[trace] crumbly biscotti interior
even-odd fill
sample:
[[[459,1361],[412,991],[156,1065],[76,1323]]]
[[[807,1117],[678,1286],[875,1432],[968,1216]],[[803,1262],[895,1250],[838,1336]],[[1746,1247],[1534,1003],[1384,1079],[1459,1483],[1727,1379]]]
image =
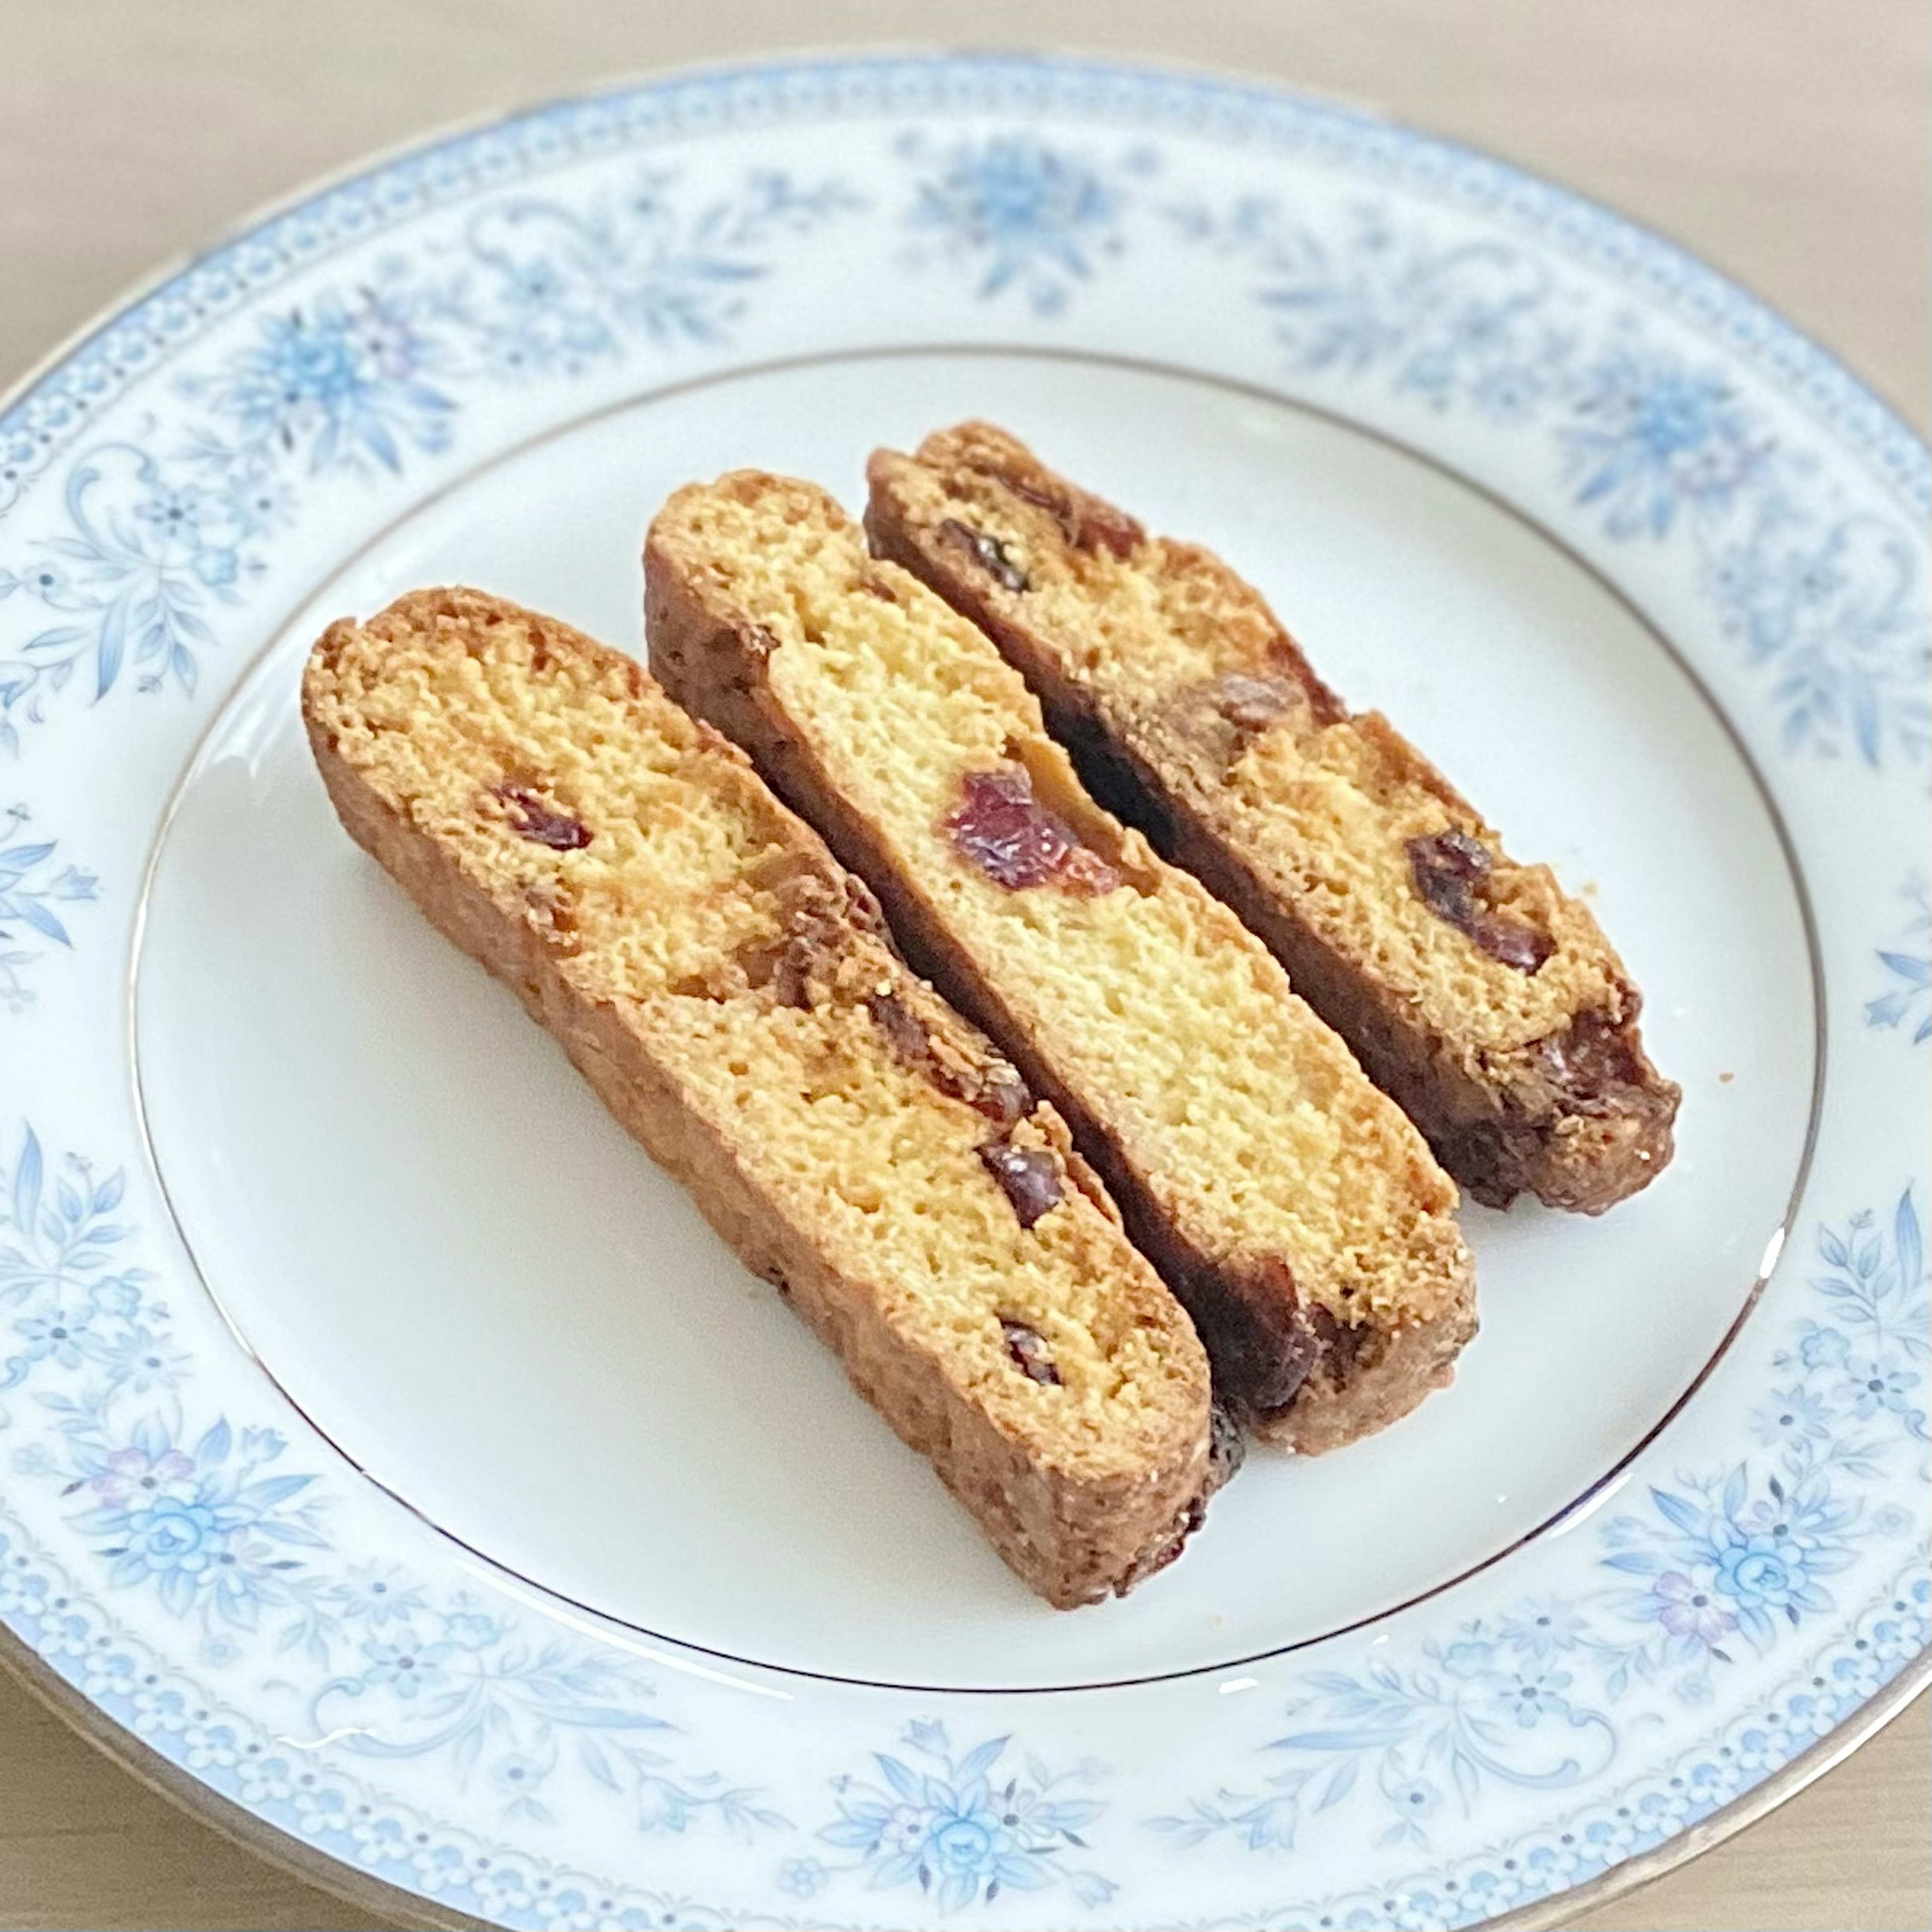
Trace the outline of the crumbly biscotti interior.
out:
[[[1204,1427],[1204,1367],[1187,1322],[1066,1156],[1064,1128],[1020,1090],[1003,1126],[988,1122],[1017,1077],[909,974],[864,917],[853,917],[830,854],[766,790],[740,755],[672,704],[632,660],[514,608],[461,592],[418,593],[365,626],[338,626],[311,664],[306,700],[313,724],[390,806],[454,856],[470,881],[536,928],[584,1001],[616,1008],[694,1111],[726,1138],[754,1184],[812,1236],[829,1265],[868,1286],[907,1348],[946,1360],[950,1375],[1046,1464],[1096,1476],[1139,1468]],[[995,1140],[1050,1177],[1054,1203],[1026,1226],[985,1154]]]
[[[771,697],[854,817],[877,831],[892,868],[935,905],[965,951],[994,969],[1015,1030],[1107,1126],[1193,1248],[1236,1271],[1292,1275],[1293,1295],[1347,1325],[1374,1323],[1390,1330],[1435,1322],[1467,1303],[1469,1262],[1451,1219],[1456,1192],[1403,1114],[1365,1078],[1346,1047],[1292,992],[1277,963],[1222,906],[1090,802],[1042,725],[1038,704],[982,634],[905,572],[869,557],[859,526],[814,485],[740,472],[676,494],[654,524],[651,544],[756,629]],[[977,780],[1018,772],[1091,860],[1057,883],[1012,890],[963,850],[959,829]]]
[[[1590,910],[1544,866],[1515,861],[1493,828],[1378,713],[1352,713],[1320,680],[1258,592],[1207,550],[1148,534],[1132,518],[1047,469],[1025,446],[998,428],[970,422],[928,436],[914,458],[880,451],[871,464],[872,533],[994,632],[1046,697],[1058,731],[1124,764],[1130,806],[1146,803],[1194,862],[1250,916],[1276,914],[1292,931],[1263,927],[1306,992],[1427,1128],[1466,1184],[1490,1199],[1528,1186],[1560,1204],[1599,1208],[1645,1184],[1668,1159],[1678,1090],[1651,1067],[1635,1030],[1641,999]]]
[[[1561,1030],[1579,1012],[1618,1010],[1628,992],[1622,968],[1586,905],[1564,893],[1547,867],[1510,860],[1495,832],[1393,730],[1346,712],[1314,674],[1257,593],[1209,552],[1117,522],[1114,542],[1064,544],[1052,508],[1016,494],[1002,478],[1020,468],[1048,477],[1026,448],[990,425],[970,424],[928,437],[914,463],[902,458],[891,470],[894,491],[943,518],[970,503],[974,530],[999,547],[1025,583],[1024,608],[1033,631],[1062,639],[1084,682],[1110,716],[1169,754],[1184,719],[1213,766],[1214,806],[1245,848],[1273,854],[1305,911],[1353,956],[1370,962],[1393,1000],[1412,1004],[1480,1050],[1509,1050]],[[1460,829],[1479,838],[1495,856],[1483,892],[1487,910],[1532,932],[1548,953],[1532,973],[1494,957],[1431,909],[1415,890],[1409,842]]]

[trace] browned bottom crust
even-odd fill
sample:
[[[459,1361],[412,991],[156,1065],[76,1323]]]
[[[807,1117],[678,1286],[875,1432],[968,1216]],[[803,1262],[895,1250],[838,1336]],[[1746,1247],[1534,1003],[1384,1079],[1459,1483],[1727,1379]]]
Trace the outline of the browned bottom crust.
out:
[[[1640,1004],[1634,988],[1619,1022],[1586,1012],[1564,1031],[1507,1054],[1489,1053],[1474,1066],[1310,928],[1202,818],[1186,785],[1167,783],[1153,764],[1108,740],[1088,713],[1076,717],[1069,706],[1057,724],[1084,776],[1124,818],[1143,829],[1159,850],[1201,878],[1280,958],[1296,989],[1348,1042],[1371,1078],[1405,1109],[1445,1168],[1476,1201],[1499,1209],[1526,1192],[1553,1207],[1598,1215],[1647,1184],[1671,1160],[1680,1090],[1660,1075],[1645,1052],[1636,1022]]]

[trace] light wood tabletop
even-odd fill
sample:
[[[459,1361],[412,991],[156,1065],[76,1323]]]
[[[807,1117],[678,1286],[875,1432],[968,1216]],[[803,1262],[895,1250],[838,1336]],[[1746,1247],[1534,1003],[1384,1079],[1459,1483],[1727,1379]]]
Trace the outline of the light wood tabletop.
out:
[[[1658,227],[1768,298],[1923,428],[1928,416],[1932,167],[1932,12],[1914,0],[1238,0],[1171,7],[1154,0],[986,0],[944,10],[900,0],[10,0],[1,31],[6,110],[0,124],[0,386],[8,382],[135,278],[314,176],[440,122],[683,60],[943,34],[978,45],[1048,44],[1179,56],[1346,96],[1498,152]],[[226,1842],[98,1755],[16,1684],[0,1676],[0,1928],[373,1927],[382,1924]],[[1928,1710],[1924,1702],[1783,1810],[1702,1858],[1579,1922],[1594,1928],[1924,1928],[1932,1894]]]

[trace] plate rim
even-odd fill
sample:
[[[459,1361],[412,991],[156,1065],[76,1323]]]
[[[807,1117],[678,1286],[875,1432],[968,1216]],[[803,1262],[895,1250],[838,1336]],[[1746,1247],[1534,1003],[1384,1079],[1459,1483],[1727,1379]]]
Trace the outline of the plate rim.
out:
[[[338,1858],[224,1796],[112,1719],[0,1622],[0,1666],[21,1688],[116,1767],[230,1843],[259,1857],[274,1868],[357,1909],[380,1913],[426,1932],[495,1932],[491,1922],[442,1908],[431,1898]],[[1468,1932],[1544,1932],[1648,1886],[1726,1842],[1776,1810],[1835,1768],[1907,1711],[1932,1685],[1932,1647],[1928,1647],[1862,1707],[1772,1775],[1662,1845],[1625,1859],[1583,1883],[1471,1926]]]
[[[1872,412],[1884,436],[1911,458],[1911,477],[1873,458],[1867,439],[1848,436],[1794,370],[1784,371],[1777,386],[1846,448],[1855,448],[1892,490],[1921,502],[1932,482],[1932,447],[1897,404],[1736,273],[1717,268],[1666,230],[1523,162],[1354,97],[1180,56],[1156,56],[1050,42],[1013,45],[898,40],[811,44],[753,56],[700,59],[630,70],[588,86],[508,103],[452,118],[357,156],[250,207],[195,244],[169,255],[91,313],[0,391],[2,418],[106,331],[214,254],[330,194],[452,143],[568,107],[689,79],[718,80],[854,62],[1060,67],[1132,79],[1192,80],[1256,102],[1310,103],[1480,164],[1508,182],[1528,187],[1634,236],[1726,295],[1733,308],[1799,352],[1808,367]],[[0,1666],[78,1734],[131,1775],[226,1838],[345,1902],[423,1925],[476,1926],[493,1923],[448,1912],[430,1898],[335,1856],[231,1799],[153,1748],[60,1674],[0,1619]],[[1932,1645],[1928,1645],[1832,1730],[1733,1799],[1648,1851],[1630,1854],[1592,1878],[1474,1924],[1510,1929],[1549,1927],[1639,1888],[1736,1835],[1834,1768],[1932,1687]],[[1736,1328],[1672,1412],[1688,1401],[1735,1337]]]

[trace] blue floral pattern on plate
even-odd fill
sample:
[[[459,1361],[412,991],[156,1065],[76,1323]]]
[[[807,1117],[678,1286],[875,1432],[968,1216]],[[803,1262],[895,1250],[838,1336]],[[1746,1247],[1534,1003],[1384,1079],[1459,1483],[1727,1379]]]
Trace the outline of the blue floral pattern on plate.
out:
[[[1380,206],[1361,207],[1339,233],[1299,222],[1271,198],[1246,197],[1223,212],[1198,205],[1176,208],[1172,218],[1189,242],[1252,267],[1253,296],[1296,371],[1379,380],[1438,411],[1467,409],[1502,431],[1545,434],[1552,466],[1611,541],[1688,543],[1704,590],[1749,663],[1763,670],[1786,748],[1832,757],[1849,752],[1868,766],[1925,758],[1932,669],[1924,575],[1910,533],[1870,514],[1833,516],[1814,507],[1816,458],[1785,446],[1720,364],[1696,363],[1649,342],[1634,318],[1594,305],[1526,250],[1496,241],[1444,245],[1426,231],[1406,230]]]
[[[682,1832],[701,1816],[741,1836],[794,1829],[754,1790],[677,1770],[668,1723],[640,1707],[653,1687],[632,1665],[596,1646],[533,1642],[496,1608],[464,1591],[443,1600],[405,1570],[338,1550],[304,1472],[278,1472],[289,1444],[272,1430],[189,1425],[179,1394],[190,1367],[147,1270],[118,1264],[124,1182],[72,1156],[54,1168],[30,1128],[0,1183],[0,1304],[11,1324],[0,1394],[30,1386],[53,1432],[14,1454],[14,1472],[59,1494],[110,1594],[151,1592],[169,1616],[196,1628],[204,1665],[236,1664],[244,1638],[306,1654],[322,1676],[306,1715],[352,1754],[381,1758],[446,1753],[459,1783],[485,1778],[505,1823],[550,1822],[545,1791],[564,1762],[622,1798],[636,1830]],[[1379,1842],[1426,1852],[1445,1806],[1474,1816],[1490,1781],[1549,1791],[1582,1786],[1612,1765],[1622,1745],[1616,1707],[1636,1687],[1664,1681],[1682,1703],[1702,1706],[1741,1642],[1763,1653],[1837,1607],[1829,1587],[1862,1539],[1901,1528],[1862,1494],[1905,1456],[1924,1467],[1931,1304],[1922,1222],[1909,1190],[1881,1224],[1864,1213],[1820,1234],[1812,1306],[1772,1358],[1778,1378],[1758,1425],[1771,1459],[1652,1488],[1646,1512],[1612,1518],[1601,1531],[1600,1565],[1618,1580],[1576,1600],[1530,1600],[1420,1642],[1412,1660],[1304,1673],[1260,1790],[1222,1789],[1146,1823],[1180,1847],[1228,1839],[1251,1852],[1292,1850],[1306,1820],[1354,1803],[1380,1814]],[[944,1720],[920,1718],[864,1772],[832,1779],[834,1818],[814,1833],[825,1851],[787,1855],[776,1871],[782,1892],[808,1899],[850,1873],[872,1891],[912,1887],[949,1915],[1010,1892],[1063,1888],[1083,1906],[1105,1906],[1118,1885],[1089,1862],[1108,1776],[1090,1762],[1056,1772],[1004,1735],[956,1748]],[[352,1814],[339,1790],[298,1799],[290,1760],[240,1748],[231,1725],[220,1751],[261,1796],[278,1796],[326,1827]],[[0,1612],[61,1621],[40,1569],[24,1556],[0,1570]],[[188,1723],[189,1701],[143,1691],[118,1660],[103,1666],[152,1728]],[[413,1834],[386,1826],[401,1856]]]
[[[1888,1503],[1870,1508],[1864,1492],[1900,1467],[1924,1462],[1932,1311],[1921,1216],[1908,1190],[1881,1226],[1866,1212],[1820,1233],[1814,1308],[1772,1359],[1778,1379],[1756,1421],[1770,1456],[1651,1486],[1646,1511],[1613,1516],[1602,1529],[1600,1565],[1620,1580],[1575,1599],[1523,1603],[1424,1642],[1412,1666],[1378,1663],[1364,1672],[1316,1672],[1287,1714],[1295,1727],[1265,1747],[1278,1768],[1258,1792],[1223,1790],[1151,1824],[1184,1845],[1228,1838],[1251,1850],[1292,1849],[1306,1820],[1353,1800],[1384,1817],[1381,1842],[1425,1849],[1445,1804],[1472,1816],[1490,1782],[1552,1790],[1585,1783],[1611,1764],[1621,1747],[1617,1708],[1634,1688],[1660,1683],[1688,1706],[1712,1701],[1714,1672],[1732,1664],[1739,1644],[1763,1654],[1808,1622],[1838,1610],[1831,1580],[1851,1568],[1863,1540],[1905,1529]]]
[[[1003,1763],[1011,1738],[998,1736],[956,1754],[943,1721],[918,1719],[908,1726],[902,1744],[907,1756],[875,1753],[876,1778],[861,1780],[842,1775],[832,1780],[838,1817],[818,1833],[826,1846],[858,1853],[859,1865],[873,1889],[912,1884],[933,1895],[944,1912],[996,1898],[1002,1890],[1040,1890],[1063,1884],[1084,1905],[1105,1904],[1116,1887],[1099,1874],[1070,1865],[1070,1856],[1089,1849],[1082,1834],[1106,1810],[1104,1802],[1076,1793],[1100,1780],[1100,1768],[1086,1764],[1055,1776],[1036,1758],[1013,1768]],[[792,1891],[814,1890],[830,1875],[815,1863],[789,1866]]]
[[[17,1014],[32,1003],[34,995],[26,978],[28,969],[40,962],[48,943],[70,951],[74,943],[58,906],[91,902],[98,896],[98,881],[76,866],[59,862],[56,842],[35,838],[27,831],[31,815],[26,806],[16,802],[0,814],[0,1010]]]
[[[1865,1016],[1868,1027],[1896,1030],[1914,1045],[1924,1045],[1932,1036],[1932,898],[1923,874],[1908,878],[1900,894],[1911,910],[1893,944],[1878,949],[1877,958],[1889,979],[1887,990],[1866,1003]]]
[[[195,1630],[200,1659],[218,1667],[238,1660],[243,1636],[263,1640],[271,1655],[300,1653],[317,1676],[307,1712],[318,1734],[341,1736],[347,1751],[381,1757],[447,1753],[460,1778],[487,1778],[506,1820],[548,1820],[544,1789],[564,1758],[625,1802],[638,1829],[680,1832],[703,1816],[745,1834],[785,1824],[752,1787],[729,1786],[714,1772],[682,1773],[667,1743],[674,1727],[644,1707],[653,1684],[631,1660],[596,1644],[530,1641],[496,1610],[465,1591],[441,1598],[397,1567],[350,1559],[334,1544],[314,1472],[286,1468],[290,1444],[277,1430],[190,1418],[183,1396],[194,1368],[147,1269],[117,1263],[132,1230],[119,1219],[125,1180],[72,1155],[55,1166],[29,1127],[0,1184],[0,1394],[29,1388],[48,1432],[13,1455],[14,1474],[55,1486],[107,1593],[150,1593],[167,1615]]]
[[[1156,172],[1159,162],[1152,149],[1137,147],[1115,162],[1102,162],[1018,132],[952,144],[938,144],[921,133],[908,134],[897,143],[898,152],[916,170],[916,187],[904,225],[914,241],[909,260],[916,268],[934,254],[974,276],[973,293],[982,302],[1017,292],[1040,316],[1060,314],[1073,289],[1126,248],[1122,225],[1137,182]]]
[[[283,560],[333,506],[406,506],[520,399],[585,398],[794,345],[773,328],[832,230],[873,272],[1044,346],[1069,344],[1146,269],[1198,278],[1243,375],[1430,442],[1439,430],[1507,451],[1533,514],[1651,585],[1690,586],[1741,729],[1769,722],[1776,789],[1834,759],[1846,820],[1871,829],[1925,752],[1924,450],[1834,364],[1696,265],[1552,189],[1360,115],[1222,83],[1064,62],[880,58],[665,81],[452,139],[322,194],[195,263],[103,328],[0,416],[0,754],[19,760],[0,834],[0,1002],[14,1010],[0,1165],[0,1617],[97,1706],[262,1817],[358,1867],[508,1924],[740,1928],[854,1922],[1144,1924],[1154,1870],[1288,1874],[1285,1845],[1378,1845],[1375,1888],[1227,1910],[1203,1887],[1203,1926],[1462,1924],[1552,1894],[1706,1819],[1880,1694],[1927,1644],[1924,1177],[1908,1166],[1832,1188],[1871,1212],[1802,1221],[1736,1369],[1751,1390],[1721,1454],[1684,1418],[1614,1512],[1543,1556],[1560,1589],[1478,1594],[1283,1667],[1264,1720],[1220,1726],[1220,1774],[1166,1780],[1051,1702],[838,1709],[822,1740],[762,1749],[739,1706],[480,1573],[458,1584],[440,1548],[392,1518],[236,1360],[152,1236],[152,1192],[124,1160],[132,1128],[74,1123],[81,1036],[40,1036],[104,952],[86,856],[130,891],[62,788],[67,772],[140,740],[177,759],[275,601]],[[1870,922],[1834,956],[1871,1030],[1926,1040],[1924,886],[1890,897],[1907,860],[1873,831],[1844,888]],[[634,1876],[626,1846],[731,1840],[737,1877],[710,1854],[700,1897]],[[784,146],[787,127],[855,125],[836,168]],[[28,1110],[65,1142],[122,1150],[102,1166],[54,1158],[17,1121]],[[72,968],[62,1000],[25,1004],[58,957]],[[566,1841],[594,1818],[601,1876]],[[1257,1856],[1193,1864],[1184,1846],[1213,1842]],[[734,130],[770,128],[770,154],[734,148]],[[1141,341],[1114,314],[1108,350]]]
[[[195,407],[190,425],[165,460],[132,443],[98,444],[78,458],[65,483],[68,533],[42,540],[24,571],[0,570],[0,598],[16,593],[60,617],[0,656],[0,753],[20,750],[20,727],[42,722],[49,703],[74,681],[98,703],[131,668],[147,693],[171,684],[192,695],[201,656],[217,641],[213,612],[244,602],[264,568],[262,545],[300,512],[303,490],[324,476],[355,480],[451,448],[467,387],[571,377],[636,350],[727,344],[783,240],[803,236],[860,206],[855,194],[836,180],[802,185],[782,172],[755,171],[734,194],[686,209],[667,174],[646,176],[614,206],[514,197],[481,212],[465,226],[458,262],[386,262],[372,284],[325,289],[310,300],[260,316],[251,336],[208,372],[180,377],[178,394]]]

